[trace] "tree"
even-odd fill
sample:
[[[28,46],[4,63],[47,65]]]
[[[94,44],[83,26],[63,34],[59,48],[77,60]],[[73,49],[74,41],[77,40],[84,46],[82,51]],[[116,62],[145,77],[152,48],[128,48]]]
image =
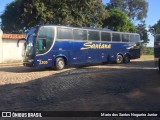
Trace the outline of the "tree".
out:
[[[158,20],[158,22],[152,26],[150,26],[150,29],[149,29],[152,34],[155,35],[156,34],[160,34],[160,20]]]
[[[20,7],[22,3],[22,1],[16,2],[18,1],[13,1],[15,2],[11,2],[8,6],[7,4],[5,11],[1,16],[2,21],[1,26],[1,27],[4,32],[9,31],[13,31],[10,33],[13,33],[19,30],[22,26],[22,16],[21,16],[23,9],[22,11],[22,7]]]
[[[2,22],[2,28],[4,32],[19,32],[19,30],[27,29],[34,26],[38,24],[59,24],[63,25],[80,26],[85,26],[89,27],[94,25],[95,26],[100,27],[102,26],[102,22],[108,15],[108,13],[103,4],[101,0],[51,0],[15,0],[7,6],[4,12],[1,16]]]
[[[148,35],[148,31],[146,29],[146,25],[144,20],[141,24],[138,24],[136,28],[137,28],[137,33],[141,34],[140,35],[141,40],[143,40],[143,43],[141,44],[147,44],[149,41]]]
[[[110,29],[115,31],[128,32],[135,32],[136,30],[135,26],[133,25],[131,21],[130,21],[125,13],[120,10],[116,9],[112,9],[109,11],[109,15],[111,15],[106,19],[104,20],[103,27],[106,27]]]
[[[145,0],[110,0],[110,2],[106,5],[108,6],[106,6],[108,10],[111,9],[116,8],[121,10],[127,14],[127,15],[130,19],[131,20],[140,20],[140,21],[144,19],[145,17],[146,19],[148,8],[148,2]]]
[[[154,49],[155,48],[151,47],[142,46],[141,49],[141,55],[153,55],[154,53]]]

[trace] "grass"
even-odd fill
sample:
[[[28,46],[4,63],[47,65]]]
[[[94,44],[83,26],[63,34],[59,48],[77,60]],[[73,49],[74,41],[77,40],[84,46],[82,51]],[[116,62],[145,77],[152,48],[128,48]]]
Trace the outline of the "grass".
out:
[[[154,55],[141,55],[141,59],[154,59]]]

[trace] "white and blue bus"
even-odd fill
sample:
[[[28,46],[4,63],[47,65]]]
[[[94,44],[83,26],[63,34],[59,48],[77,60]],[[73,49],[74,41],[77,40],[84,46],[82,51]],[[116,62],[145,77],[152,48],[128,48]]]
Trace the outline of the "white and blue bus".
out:
[[[160,34],[156,34],[158,35],[155,35],[154,44],[154,54],[155,60],[155,64],[159,71],[160,71]]]
[[[63,69],[67,65],[80,65],[85,64],[114,62],[121,63],[129,63],[131,58],[132,59],[140,58],[140,38],[139,34],[135,33],[117,32],[106,29],[88,28],[84,28],[64,26],[48,25],[41,26],[37,26],[29,30],[26,36],[23,40],[25,40],[25,54],[23,62],[24,66],[45,67],[52,67],[58,70]],[[21,38],[18,42],[22,40]]]

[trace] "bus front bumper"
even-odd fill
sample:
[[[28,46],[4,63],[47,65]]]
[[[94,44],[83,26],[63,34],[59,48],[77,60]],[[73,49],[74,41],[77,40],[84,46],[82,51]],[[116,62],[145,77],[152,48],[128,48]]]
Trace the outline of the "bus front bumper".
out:
[[[34,65],[34,60],[24,60],[23,63],[23,65],[29,67],[33,67]]]

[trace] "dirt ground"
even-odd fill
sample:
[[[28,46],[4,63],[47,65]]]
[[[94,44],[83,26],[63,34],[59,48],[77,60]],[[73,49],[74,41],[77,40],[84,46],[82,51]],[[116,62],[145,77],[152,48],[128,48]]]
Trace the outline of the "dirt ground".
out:
[[[39,69],[29,68],[21,66],[1,66],[0,71],[0,111],[65,111],[160,111],[160,75],[154,66],[154,62],[151,58],[150,60],[134,60],[128,64],[124,64],[116,65],[118,64],[95,65],[83,67],[70,67],[61,71],[57,71],[44,69]]]

